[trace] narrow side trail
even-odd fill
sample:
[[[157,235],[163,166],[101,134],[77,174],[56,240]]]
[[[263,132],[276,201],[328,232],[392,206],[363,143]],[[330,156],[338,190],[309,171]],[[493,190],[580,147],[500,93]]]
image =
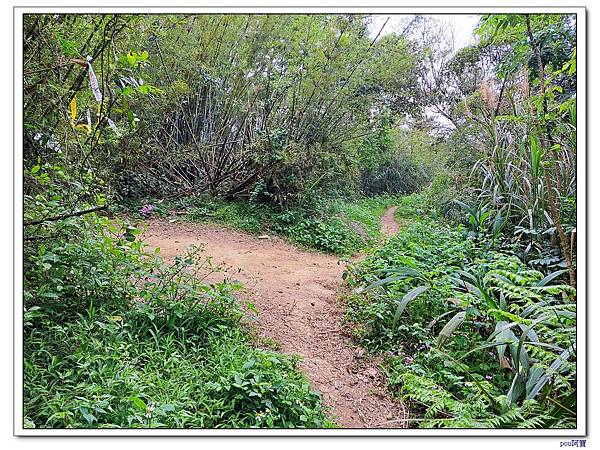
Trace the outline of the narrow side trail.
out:
[[[343,313],[337,301],[345,265],[336,257],[313,252],[302,251],[278,238],[260,239],[251,235],[212,225],[184,223],[170,223],[160,219],[151,222],[142,239],[152,247],[160,247],[162,258],[169,259],[184,253],[189,245],[205,243],[205,255],[212,257],[214,262],[225,266],[228,271],[211,275],[210,282],[220,281],[225,277],[241,281],[246,287],[245,296],[253,303],[258,311],[256,326],[259,337],[271,339],[279,344],[282,352],[300,354],[303,358],[300,367],[309,379],[313,387],[322,394],[326,404],[332,407],[337,423],[344,428],[373,428],[386,426],[386,422],[392,421],[393,427],[402,427],[407,414],[402,405],[390,399],[385,392],[384,378],[378,368],[378,361],[366,358],[363,350],[353,345],[342,326]],[[391,207],[382,218],[382,233],[388,236],[398,230]]]
[[[394,206],[386,210],[381,219],[381,232],[384,236],[389,237],[394,235],[398,232],[400,227],[397,221],[395,220],[394,215],[398,207]]]

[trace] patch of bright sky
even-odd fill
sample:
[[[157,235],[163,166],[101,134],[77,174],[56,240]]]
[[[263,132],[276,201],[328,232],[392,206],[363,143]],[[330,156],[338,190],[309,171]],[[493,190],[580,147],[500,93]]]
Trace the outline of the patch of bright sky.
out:
[[[480,15],[444,14],[422,16],[426,17],[431,17],[448,24],[454,31],[455,50],[462,48],[474,43],[473,32],[479,20]],[[373,15],[370,27],[370,34],[375,37],[388,17],[390,18],[382,32],[383,35],[393,32],[401,32],[407,22],[414,16],[410,15]]]
[[[450,34],[453,38],[454,52],[476,42],[473,32],[479,20],[480,15],[444,14],[422,16],[426,17],[431,17],[449,26]],[[415,15],[372,15],[369,30],[372,39],[381,31],[381,36],[393,32],[401,33],[406,26]],[[440,114],[433,111],[426,107],[425,114],[443,126],[452,128],[451,122]],[[389,19],[382,31],[381,28],[388,18]],[[408,124],[404,124],[402,128],[409,128]]]

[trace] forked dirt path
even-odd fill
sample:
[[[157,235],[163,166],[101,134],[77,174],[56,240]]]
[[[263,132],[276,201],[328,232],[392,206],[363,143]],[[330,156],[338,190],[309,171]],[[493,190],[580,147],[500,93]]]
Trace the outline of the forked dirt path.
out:
[[[326,403],[330,406],[338,424],[345,428],[403,427],[408,415],[402,405],[390,399],[385,393],[385,380],[378,368],[378,361],[367,359],[363,350],[353,345],[342,324],[343,313],[337,301],[345,264],[336,257],[313,252],[303,251],[275,237],[264,239],[218,226],[187,223],[172,223],[162,220],[152,220],[142,239],[152,247],[160,247],[162,257],[168,259],[184,253],[189,245],[205,243],[205,254],[212,257],[214,262],[228,268],[227,273],[212,274],[210,281],[218,281],[225,276],[242,282],[246,288],[246,295],[259,312],[255,327],[261,339],[267,338],[278,343],[282,352],[300,354],[303,358],[300,366],[315,389],[321,393]],[[382,232],[387,236],[398,230],[391,207],[382,218]]]

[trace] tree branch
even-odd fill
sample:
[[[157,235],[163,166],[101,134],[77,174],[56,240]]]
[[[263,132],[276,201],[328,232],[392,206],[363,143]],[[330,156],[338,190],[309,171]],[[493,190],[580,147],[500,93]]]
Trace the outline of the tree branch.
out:
[[[107,205],[103,205],[88,209],[74,212],[70,213],[66,213],[56,216],[40,220],[29,222],[23,224],[24,227],[29,226],[38,225],[46,222],[50,222],[57,221],[72,217],[76,217],[80,216],[94,212],[107,209]]]

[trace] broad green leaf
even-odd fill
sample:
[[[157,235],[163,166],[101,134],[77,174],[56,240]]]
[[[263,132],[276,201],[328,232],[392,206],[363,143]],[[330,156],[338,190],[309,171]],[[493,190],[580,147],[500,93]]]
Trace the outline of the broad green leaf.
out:
[[[451,318],[450,320],[439,333],[437,341],[439,346],[443,345],[450,337],[453,332],[463,323],[465,319],[466,313],[465,311],[461,311]]]
[[[420,286],[410,291],[404,295],[402,299],[398,304],[393,320],[392,326],[394,327],[396,326],[401,315],[408,303],[417,297],[429,288],[426,286]]]
[[[545,286],[550,282],[559,276],[567,272],[566,268],[561,270],[558,270],[548,275],[541,280],[536,283],[535,282],[535,286]]]

